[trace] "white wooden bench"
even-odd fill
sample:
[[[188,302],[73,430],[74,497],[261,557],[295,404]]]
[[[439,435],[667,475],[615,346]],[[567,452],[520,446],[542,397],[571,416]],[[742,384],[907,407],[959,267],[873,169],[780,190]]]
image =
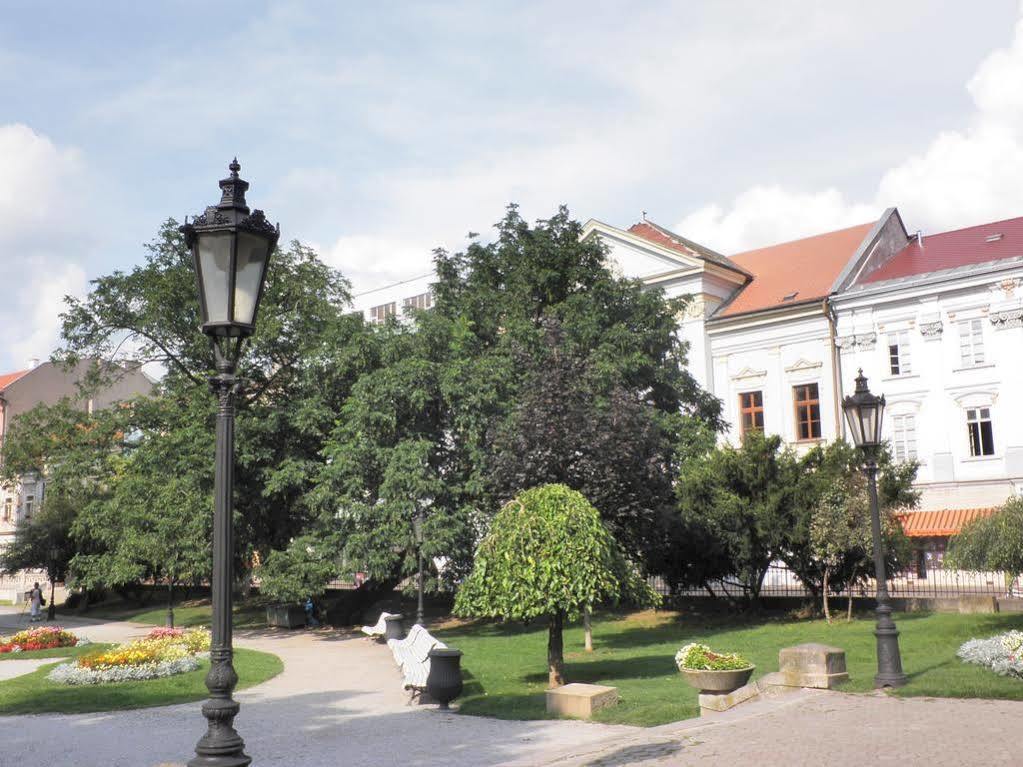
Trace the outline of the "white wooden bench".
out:
[[[415,624],[403,640],[389,640],[388,645],[403,676],[403,688],[411,693],[410,701],[425,690],[430,668],[429,652],[433,649],[442,649],[448,646],[432,635],[421,624]]]
[[[362,633],[373,639],[379,639],[384,636],[386,628],[386,618],[393,614],[386,612],[382,612],[377,622],[373,626],[363,625],[361,628]]]

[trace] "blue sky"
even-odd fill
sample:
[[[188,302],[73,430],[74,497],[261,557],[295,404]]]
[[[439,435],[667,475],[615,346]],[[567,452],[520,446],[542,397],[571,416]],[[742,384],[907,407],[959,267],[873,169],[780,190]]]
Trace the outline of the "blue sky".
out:
[[[163,218],[196,212],[216,198],[216,181],[236,154],[251,185],[250,201],[280,222],[284,236],[310,242],[361,289],[427,270],[433,246],[459,247],[466,231],[485,231],[513,200],[533,219],[566,202],[576,216],[628,226],[646,209],[654,220],[726,253],[867,220],[888,205],[899,205],[910,227],[933,231],[1023,213],[1023,41],[1018,0],[824,3],[799,0],[645,3],[385,3],[8,2],[0,26],[0,276],[10,295],[0,310],[6,341],[0,348],[0,370],[52,351],[61,295],[86,291],[88,279],[137,263]]]

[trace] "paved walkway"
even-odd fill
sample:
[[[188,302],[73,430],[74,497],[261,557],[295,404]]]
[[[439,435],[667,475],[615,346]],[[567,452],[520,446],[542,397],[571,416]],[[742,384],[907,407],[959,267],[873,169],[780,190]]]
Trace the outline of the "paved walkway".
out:
[[[380,646],[338,633],[241,632],[237,644],[276,653],[286,662],[284,674],[238,696],[243,708],[237,724],[258,767],[310,764],[343,767],[488,767],[495,764],[522,767],[666,767],[745,764],[783,767],[879,764],[943,766],[982,764],[986,767],[1023,764],[1023,703],[899,698],[806,691],[751,703],[712,717],[645,729],[565,721],[511,722],[441,713],[433,707],[407,707],[390,654]],[[45,764],[87,767],[145,767],[186,762],[205,724],[195,703],[155,709],[89,715],[0,717],[4,738],[0,766]],[[116,641],[145,633],[149,627],[119,622],[96,624],[70,620],[65,624],[96,641]],[[0,607],[0,634],[11,623]]]
[[[513,722],[441,713],[433,706],[408,706],[393,659],[385,648],[357,637],[330,632],[238,632],[236,645],[277,653],[285,663],[285,672],[274,679],[236,695],[243,706],[237,724],[258,767],[288,767],[299,764],[363,767],[488,767],[519,759],[539,766],[545,754],[598,742],[611,735],[633,734],[636,728],[595,725],[583,722]],[[150,767],[163,763],[182,764],[194,751],[195,742],[205,729],[198,703],[152,709],[82,715],[45,715],[0,717],[4,740],[0,753],[0,766],[39,764],[81,767]],[[146,633],[151,627],[121,622],[99,624],[68,619],[61,623],[96,641],[119,641]],[[0,633],[9,632],[10,618],[0,610]]]

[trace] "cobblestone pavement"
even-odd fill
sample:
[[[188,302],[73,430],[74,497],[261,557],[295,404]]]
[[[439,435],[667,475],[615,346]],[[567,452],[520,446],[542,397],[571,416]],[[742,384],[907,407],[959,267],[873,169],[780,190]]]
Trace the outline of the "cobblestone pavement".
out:
[[[309,764],[343,767],[491,767],[683,767],[688,765],[831,766],[882,764],[942,766],[949,765],[1023,765],[1023,702],[929,699],[807,691],[751,702],[714,716],[646,729],[565,721],[511,722],[439,712],[433,707],[408,706],[387,648],[337,632],[239,632],[238,645],[277,653],[285,662],[285,672],[269,682],[238,694],[243,707],[237,723],[257,767]],[[52,715],[0,717],[5,736],[0,753],[0,766],[38,764],[74,767],[149,767],[160,764],[183,765],[205,725],[196,703],[155,709],[70,716]],[[96,641],[118,641],[145,633],[151,627],[121,622],[68,621],[64,624]],[[8,632],[12,616],[0,607],[0,633]]]
[[[1003,766],[1023,764],[1023,703],[1006,701],[900,698],[884,695],[853,695],[823,691],[783,697],[766,702],[746,704],[714,718],[667,725],[588,747],[585,752],[566,752],[543,763],[545,767],[683,767],[691,765],[756,765],[764,767],[857,767],[888,764],[960,767],[966,765]]]

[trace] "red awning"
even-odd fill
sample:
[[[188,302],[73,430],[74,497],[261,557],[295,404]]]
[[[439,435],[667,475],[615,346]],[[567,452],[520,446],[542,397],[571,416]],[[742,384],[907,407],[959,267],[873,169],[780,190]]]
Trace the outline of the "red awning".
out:
[[[905,534],[909,537],[934,537],[955,535],[968,523],[976,519],[989,516],[997,510],[993,507],[985,508],[955,509],[946,509],[934,511],[916,511],[904,512],[897,515],[903,527]]]

